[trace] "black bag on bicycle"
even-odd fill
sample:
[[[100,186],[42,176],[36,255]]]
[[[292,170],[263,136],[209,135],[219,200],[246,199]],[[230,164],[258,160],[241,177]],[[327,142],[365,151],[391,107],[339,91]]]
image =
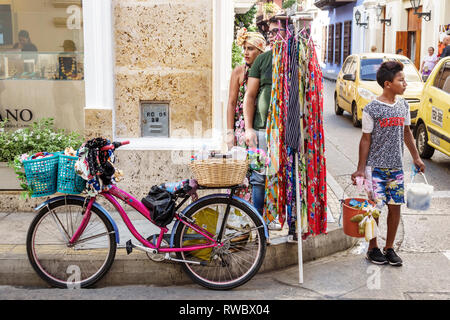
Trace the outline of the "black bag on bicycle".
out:
[[[150,213],[150,218],[156,225],[160,227],[164,227],[172,221],[175,215],[175,200],[170,192],[161,188],[157,186],[153,186],[149,193],[146,197],[142,199],[142,203],[149,209]]]

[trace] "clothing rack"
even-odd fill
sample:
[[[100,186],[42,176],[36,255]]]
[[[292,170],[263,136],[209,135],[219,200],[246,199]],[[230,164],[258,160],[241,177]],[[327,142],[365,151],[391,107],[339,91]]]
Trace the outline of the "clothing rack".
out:
[[[267,130],[268,156],[272,159],[266,180],[265,217],[266,221],[274,220],[273,211],[283,226],[286,220],[290,226],[295,222],[298,238],[299,283],[303,283],[303,268],[302,241],[310,235],[326,233],[327,216],[326,193],[326,163],[324,153],[323,120],[323,99],[322,95],[323,81],[321,70],[318,61],[314,43],[305,26],[300,30],[289,31],[286,20],[287,35],[285,40],[279,34],[273,47],[273,76],[272,91]],[[276,199],[270,198],[274,194],[278,195]],[[279,133],[278,137],[273,133]]]

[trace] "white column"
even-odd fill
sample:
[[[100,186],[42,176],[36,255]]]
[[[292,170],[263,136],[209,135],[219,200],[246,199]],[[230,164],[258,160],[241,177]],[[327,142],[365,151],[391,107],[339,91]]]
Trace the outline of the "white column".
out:
[[[213,128],[212,135],[212,140],[223,144],[223,129],[226,128],[226,110],[228,99],[228,88],[231,71],[231,54],[234,29],[234,2],[230,1],[214,0],[213,5],[213,75],[212,118],[212,124]],[[225,148],[224,144],[222,147]]]
[[[353,10],[352,23],[352,35],[353,33],[352,40],[352,53],[356,53],[354,54],[366,52],[365,48],[366,36],[366,29],[362,26],[357,25],[356,22],[355,17],[355,13],[358,9],[361,14],[361,21],[359,22],[366,22],[366,20],[364,12],[365,8],[361,5],[362,6],[355,6]],[[369,24],[369,28],[371,27]]]
[[[112,5],[111,0],[83,0],[84,48],[85,46],[84,59],[85,97],[86,100],[85,109],[113,109],[114,103],[113,55],[112,34]]]
[[[378,46],[377,36],[380,35],[382,36],[380,25],[377,18],[377,12],[376,7],[379,1],[371,0],[366,0],[363,4],[365,8],[365,14],[361,16],[365,17],[364,21],[369,23],[368,28],[369,38],[368,36],[369,41],[366,42],[364,49],[365,52],[370,52],[372,46],[377,46],[378,52],[380,49]]]

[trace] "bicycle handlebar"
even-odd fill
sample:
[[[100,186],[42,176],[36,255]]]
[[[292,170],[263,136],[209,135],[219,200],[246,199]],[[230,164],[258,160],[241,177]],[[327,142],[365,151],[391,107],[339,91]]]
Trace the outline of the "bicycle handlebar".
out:
[[[101,148],[101,151],[113,150],[118,148],[122,146],[130,143],[130,141],[125,141],[121,142],[114,142],[111,144]]]

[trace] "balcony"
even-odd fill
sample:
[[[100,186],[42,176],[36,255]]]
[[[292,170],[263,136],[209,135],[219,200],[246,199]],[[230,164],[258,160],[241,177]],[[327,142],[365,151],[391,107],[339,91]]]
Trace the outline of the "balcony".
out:
[[[314,5],[318,8],[322,10],[327,10],[342,6],[353,2],[356,2],[356,0],[315,0]]]

